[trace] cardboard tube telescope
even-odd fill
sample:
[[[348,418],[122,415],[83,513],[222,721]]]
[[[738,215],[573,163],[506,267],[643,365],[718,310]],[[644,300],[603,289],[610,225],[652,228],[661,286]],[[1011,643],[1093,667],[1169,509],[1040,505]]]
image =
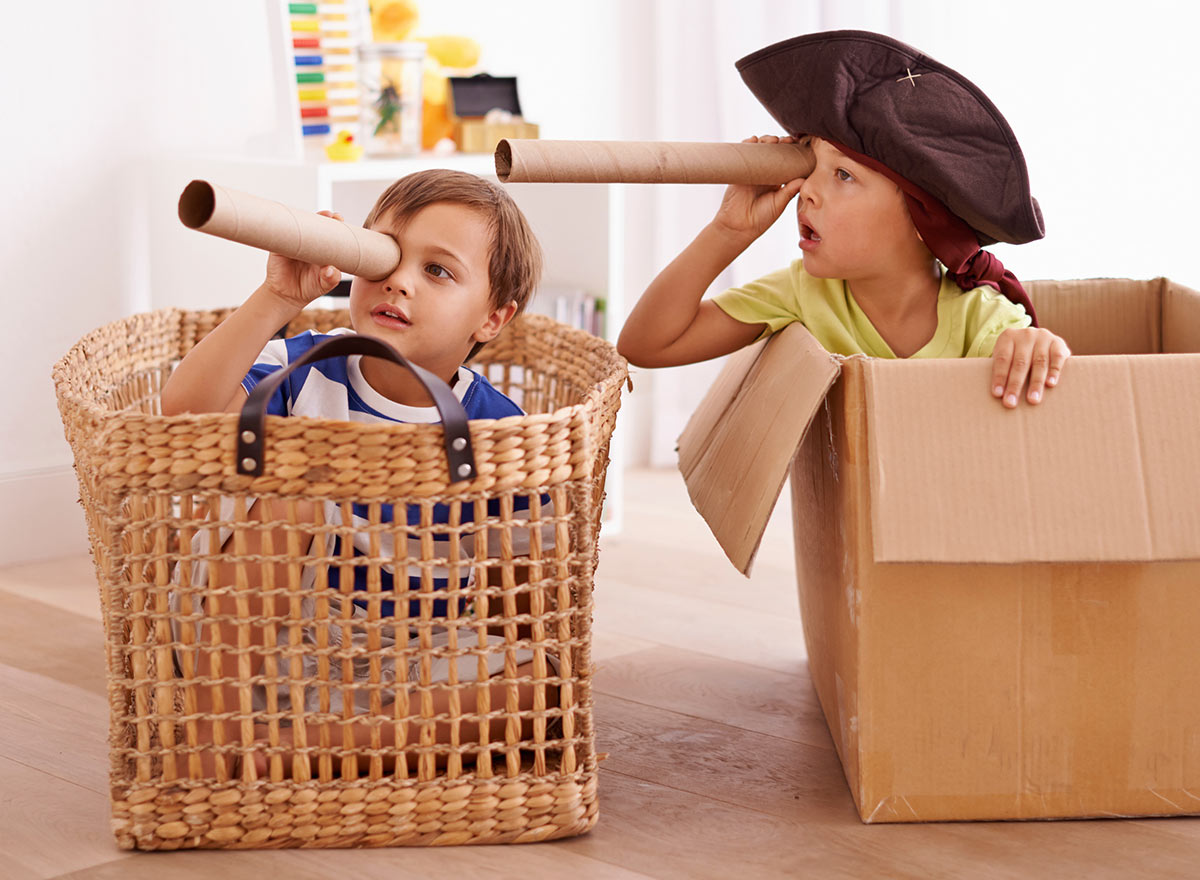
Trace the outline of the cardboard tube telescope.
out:
[[[384,278],[394,270],[400,259],[399,246],[393,238],[380,232],[352,226],[335,219],[308,212],[299,211],[279,203],[200,180],[192,180],[181,194],[178,206],[179,219],[189,228],[307,262],[334,266],[346,273],[372,280]]]
[[[495,152],[496,174],[502,182],[617,183],[697,183],[779,185],[810,174],[815,164],[810,148],[797,144],[605,141],[562,141],[527,139],[504,139],[499,142]]]

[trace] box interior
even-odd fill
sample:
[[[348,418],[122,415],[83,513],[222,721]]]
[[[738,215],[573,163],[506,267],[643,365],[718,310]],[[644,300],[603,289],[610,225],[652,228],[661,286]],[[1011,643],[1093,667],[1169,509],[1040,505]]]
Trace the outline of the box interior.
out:
[[[1200,352],[1200,294],[1164,278],[1142,281],[1119,279],[1092,279],[1080,281],[1030,281],[1026,285],[1042,326],[1052,330],[1066,339],[1074,355],[1140,354]]]

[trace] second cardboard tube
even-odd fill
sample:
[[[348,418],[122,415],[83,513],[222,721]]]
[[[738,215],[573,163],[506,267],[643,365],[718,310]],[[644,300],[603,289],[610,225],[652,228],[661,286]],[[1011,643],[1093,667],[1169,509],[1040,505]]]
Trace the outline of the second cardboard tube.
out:
[[[499,142],[495,152],[496,174],[502,182],[613,183],[686,183],[780,185],[811,174],[814,164],[811,149],[800,144],[538,140],[530,139],[504,139]]]

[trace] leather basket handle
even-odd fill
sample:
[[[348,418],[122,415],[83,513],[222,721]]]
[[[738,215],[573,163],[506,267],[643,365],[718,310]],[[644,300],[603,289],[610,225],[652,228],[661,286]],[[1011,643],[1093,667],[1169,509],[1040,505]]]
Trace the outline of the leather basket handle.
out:
[[[456,395],[444,381],[430,371],[410,362],[391,345],[375,338],[354,334],[331,337],[313,347],[301,357],[279,370],[272,372],[252,389],[239,415],[237,431],[237,474],[259,476],[263,473],[266,407],[271,397],[287,376],[299,367],[324,359],[355,354],[383,358],[408,369],[417,379],[433,399],[444,429],[444,442],[451,484],[474,478],[476,471],[466,412]]]

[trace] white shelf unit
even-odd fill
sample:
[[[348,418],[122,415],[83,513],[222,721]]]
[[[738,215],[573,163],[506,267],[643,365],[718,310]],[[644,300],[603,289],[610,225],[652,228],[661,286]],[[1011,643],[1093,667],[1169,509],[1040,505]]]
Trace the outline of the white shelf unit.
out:
[[[348,223],[360,225],[379,194],[392,181],[421,169],[441,167],[465,171],[496,180],[491,154],[450,154],[345,163],[186,157],[158,160],[150,170],[148,217],[149,223],[151,308],[179,307],[195,309],[219,308],[240,303],[263,279],[266,255],[261,251],[184,228],[177,215],[177,198],[190,179],[201,179],[307,210],[335,209]],[[624,314],[624,186],[617,185],[575,184],[513,184],[505,186],[527,217],[545,252],[544,286],[580,290],[606,300],[606,336],[614,341]],[[626,434],[619,419],[612,443],[604,527],[606,534],[620,531]]]

